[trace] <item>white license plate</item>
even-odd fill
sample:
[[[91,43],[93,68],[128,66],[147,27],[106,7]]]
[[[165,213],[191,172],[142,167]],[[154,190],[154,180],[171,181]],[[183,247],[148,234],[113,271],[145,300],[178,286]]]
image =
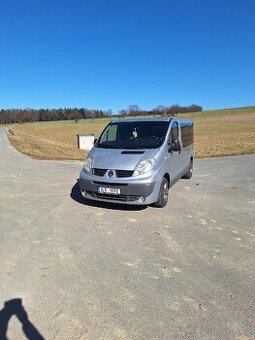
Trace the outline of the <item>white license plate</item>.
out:
[[[119,195],[120,193],[120,189],[118,188],[102,187],[98,187],[98,193],[102,194],[106,194]]]

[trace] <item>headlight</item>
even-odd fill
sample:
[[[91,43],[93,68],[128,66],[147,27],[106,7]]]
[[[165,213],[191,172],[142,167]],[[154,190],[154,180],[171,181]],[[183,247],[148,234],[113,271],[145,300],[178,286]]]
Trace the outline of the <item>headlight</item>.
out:
[[[87,158],[84,163],[83,166],[83,170],[84,170],[89,173],[92,173],[92,158]]]
[[[148,172],[152,170],[154,165],[155,161],[154,159],[149,159],[141,161],[135,170],[133,176],[136,176],[141,175]]]

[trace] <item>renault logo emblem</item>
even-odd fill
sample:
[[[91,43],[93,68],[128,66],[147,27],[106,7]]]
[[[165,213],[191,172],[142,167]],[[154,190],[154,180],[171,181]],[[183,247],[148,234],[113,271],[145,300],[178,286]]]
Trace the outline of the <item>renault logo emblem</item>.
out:
[[[108,173],[108,177],[111,178],[114,174],[114,173],[111,169]]]

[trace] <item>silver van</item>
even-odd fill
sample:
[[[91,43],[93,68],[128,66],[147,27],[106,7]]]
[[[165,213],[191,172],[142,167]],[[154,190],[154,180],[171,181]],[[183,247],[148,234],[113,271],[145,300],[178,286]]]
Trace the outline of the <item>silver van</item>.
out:
[[[153,204],[157,207],[163,207],[167,204],[168,198],[169,188],[181,178],[191,178],[193,170],[193,155],[194,151],[193,130],[193,122],[189,120],[154,118],[156,119],[136,119],[114,120],[109,123],[104,130],[89,153],[85,161],[80,174],[79,185],[82,196],[88,199],[109,202],[146,205]]]

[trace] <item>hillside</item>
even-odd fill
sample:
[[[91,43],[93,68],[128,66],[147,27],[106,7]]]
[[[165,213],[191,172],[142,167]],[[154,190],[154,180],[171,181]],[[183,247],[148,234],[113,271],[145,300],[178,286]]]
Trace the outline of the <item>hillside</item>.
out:
[[[255,153],[255,106],[249,107],[205,111],[196,113],[180,114],[176,118],[188,118],[193,120],[195,124],[195,149],[196,157],[210,157],[251,153]],[[76,134],[81,133],[92,133],[97,137],[109,121],[109,119],[97,119],[93,120],[81,120],[77,123],[70,121],[44,122],[37,123],[15,124],[10,127],[16,132],[14,136],[8,133],[9,126],[6,130],[12,145],[22,152],[33,157],[41,159],[58,159],[83,160],[86,154],[85,152],[77,149],[77,143]]]

